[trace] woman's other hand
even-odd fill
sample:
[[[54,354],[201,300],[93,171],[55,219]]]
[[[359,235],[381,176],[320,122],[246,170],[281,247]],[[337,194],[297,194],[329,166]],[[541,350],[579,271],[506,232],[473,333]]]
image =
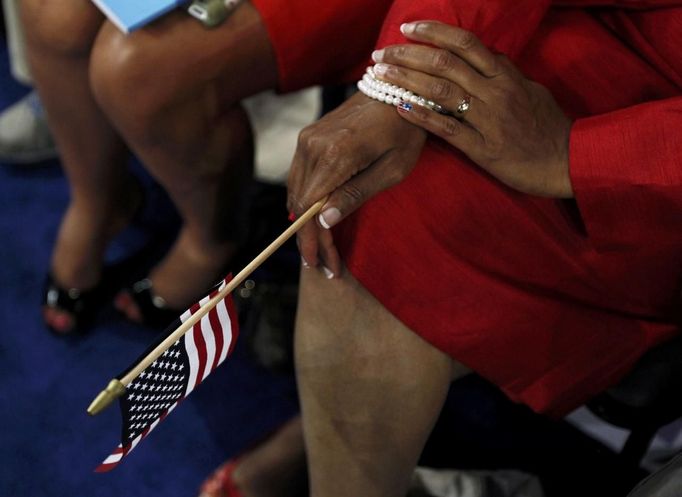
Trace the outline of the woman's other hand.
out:
[[[374,52],[375,74],[379,78],[409,90],[440,105],[453,115],[446,115],[418,105],[403,105],[398,108],[402,117],[447,141],[492,175],[514,189],[534,195],[567,199],[573,196],[569,173],[568,151],[571,122],[545,87],[526,78],[506,56],[493,53],[470,32],[434,21],[421,21],[402,25],[401,30],[408,39],[425,44],[394,45]]]
[[[305,264],[314,267],[322,264],[329,279],[340,274],[341,263],[329,229],[355,210],[371,197],[403,180],[415,165],[425,141],[427,132],[398,117],[392,107],[370,99],[361,94],[356,94],[338,108],[301,132],[288,180],[288,208],[295,215],[300,215],[314,203],[327,195],[330,197],[315,220],[307,223],[298,233],[299,248]]]

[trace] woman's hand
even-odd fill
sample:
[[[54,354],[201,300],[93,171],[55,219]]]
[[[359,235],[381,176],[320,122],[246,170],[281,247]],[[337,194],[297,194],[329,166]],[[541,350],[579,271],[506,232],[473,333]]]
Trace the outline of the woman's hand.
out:
[[[328,277],[340,275],[341,263],[329,229],[374,195],[396,184],[406,177],[415,165],[426,138],[426,131],[399,118],[392,107],[370,99],[361,94],[356,94],[338,108],[301,132],[288,180],[288,208],[295,215],[300,215],[314,203],[329,194],[329,198],[315,221],[308,222],[298,233],[299,248],[305,264],[312,266],[322,264]]]
[[[571,121],[561,110],[548,90],[539,84],[529,80],[503,55],[494,54],[469,31],[432,21],[422,21],[402,25],[401,30],[408,39],[432,46],[416,44],[391,46],[373,53],[375,76],[435,102],[453,114],[445,115],[418,105],[402,105],[398,109],[403,118],[442,138],[463,152],[474,162],[512,188],[530,194],[560,198],[572,198],[573,192],[569,176],[568,149]]]

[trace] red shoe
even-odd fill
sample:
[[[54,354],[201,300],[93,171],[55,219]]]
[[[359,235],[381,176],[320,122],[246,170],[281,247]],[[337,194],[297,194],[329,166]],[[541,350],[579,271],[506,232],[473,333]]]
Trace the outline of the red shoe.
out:
[[[241,481],[242,489],[238,488],[234,478],[235,471],[242,462],[247,466],[249,457],[255,456],[255,452],[262,451],[258,457],[262,459],[263,457],[270,462],[275,461],[274,468],[280,472],[284,468],[285,475],[279,474],[267,471],[261,475],[262,481],[275,481],[279,479],[281,483],[286,483],[288,489],[293,491],[284,494],[288,495],[293,494],[298,495],[298,487],[304,487],[307,481],[300,417],[295,416],[261,438],[240,454],[224,463],[209,476],[201,486],[199,497],[243,497],[243,488],[249,488],[245,482]],[[281,448],[275,450],[273,459],[272,442]],[[306,491],[300,495],[309,495]]]
[[[205,480],[200,489],[200,493],[199,497],[243,497],[240,491],[237,487],[232,478],[234,471],[239,463],[239,458],[235,458],[226,462],[219,467]]]

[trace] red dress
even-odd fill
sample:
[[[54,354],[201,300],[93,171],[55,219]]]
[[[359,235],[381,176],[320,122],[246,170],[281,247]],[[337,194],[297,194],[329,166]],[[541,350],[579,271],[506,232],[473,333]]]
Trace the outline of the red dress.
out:
[[[648,348],[679,331],[675,318],[682,284],[682,1],[565,1],[550,5],[549,0],[395,0],[385,22],[378,47],[405,42],[398,29],[402,22],[433,18],[474,31],[488,45],[511,56],[529,77],[547,86],[574,121],[570,143],[570,169],[576,202],[535,198],[507,188],[442,141],[429,140],[413,173],[399,185],[375,197],[336,230],[335,236],[349,270],[391,312],[422,338],[501,387],[508,396],[539,411],[560,416],[618,380]],[[325,76],[333,72],[334,61],[308,61],[315,67],[309,71],[304,59],[286,55],[346,46],[357,55],[359,29],[348,33],[328,27],[328,34],[307,39],[317,46],[301,49],[300,33],[279,34],[275,43],[284,89],[315,80],[317,70]],[[314,23],[314,14],[296,28]],[[364,38],[375,37],[370,27]]]

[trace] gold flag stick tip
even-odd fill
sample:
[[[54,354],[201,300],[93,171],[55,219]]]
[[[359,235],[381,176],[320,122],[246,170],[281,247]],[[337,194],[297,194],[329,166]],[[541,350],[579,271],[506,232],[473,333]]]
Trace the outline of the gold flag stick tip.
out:
[[[106,388],[100,392],[87,409],[88,414],[93,416],[101,412],[117,399],[125,393],[126,389],[124,385],[117,379],[111,380]]]

